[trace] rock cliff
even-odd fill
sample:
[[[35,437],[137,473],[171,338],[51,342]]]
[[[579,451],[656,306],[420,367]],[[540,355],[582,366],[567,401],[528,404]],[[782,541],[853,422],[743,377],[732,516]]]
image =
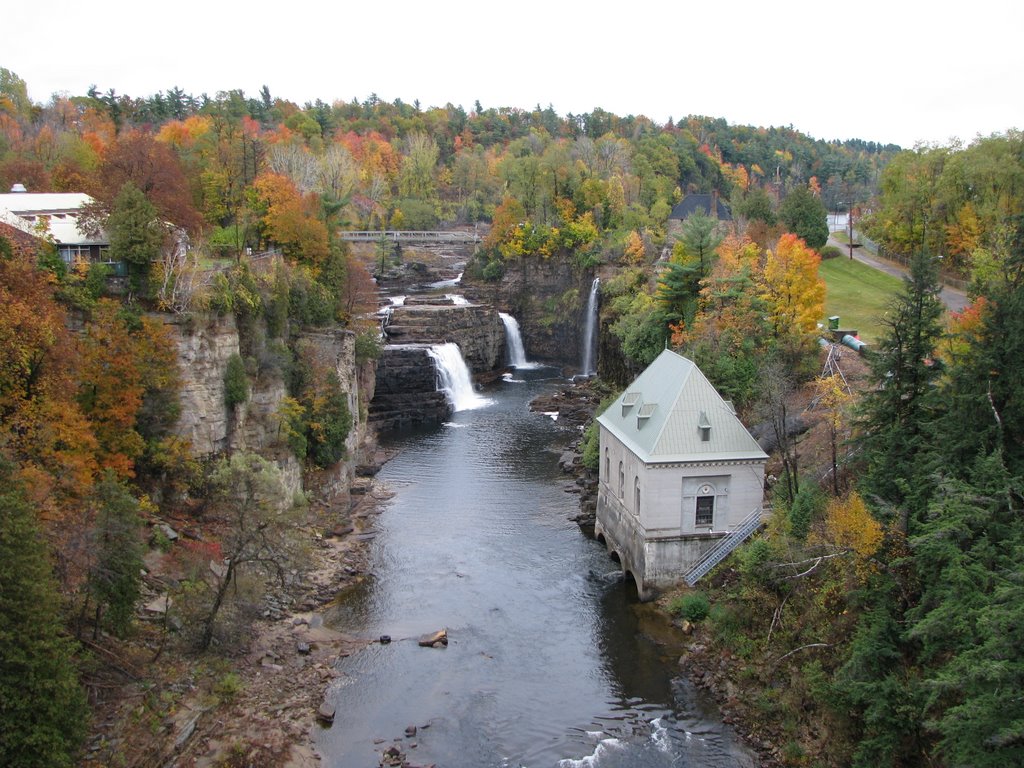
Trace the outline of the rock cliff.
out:
[[[497,312],[493,307],[480,304],[455,305],[447,298],[421,299],[410,297],[403,306],[394,307],[385,328],[387,338],[398,344],[418,343],[423,344],[453,342],[459,345],[463,357],[473,374],[479,375],[491,372],[505,365],[505,331]]]
[[[347,458],[327,470],[305,472],[283,438],[278,414],[288,391],[280,366],[266,363],[273,356],[260,349],[261,364],[253,360],[247,364],[250,393],[247,401],[229,410],[225,400],[225,376],[229,358],[240,351],[239,334],[233,316],[163,317],[175,329],[182,377],[181,414],[175,433],[191,442],[193,455],[205,456],[238,451],[252,451],[276,462],[283,472],[287,491],[292,495],[303,492],[325,501],[348,493],[361,447],[371,437],[367,421],[368,405],[373,396],[375,383],[372,365],[361,367],[355,363],[355,334],[343,328],[300,331],[293,340],[296,349],[307,351],[336,372],[353,418],[352,428],[346,441]]]
[[[586,304],[594,274],[576,268],[569,259],[523,259],[509,265],[504,277],[499,282],[474,281],[463,277],[463,288],[467,296],[481,302],[489,303],[515,317],[518,322],[528,358],[562,367],[575,373],[581,362],[581,350]]]
[[[451,406],[442,392],[437,391],[436,369],[433,361],[428,354],[429,344],[404,344],[385,346],[378,362],[376,373],[376,390],[369,409],[369,420],[377,431],[386,431],[418,425],[440,423],[451,414]]]

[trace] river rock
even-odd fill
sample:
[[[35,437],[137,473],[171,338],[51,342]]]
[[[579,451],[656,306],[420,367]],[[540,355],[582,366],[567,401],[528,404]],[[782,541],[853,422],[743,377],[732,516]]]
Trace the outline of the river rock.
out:
[[[422,647],[446,647],[448,644],[447,632],[444,628],[435,632],[421,636],[418,641],[418,645]]]
[[[317,711],[317,717],[320,721],[328,724],[332,723],[335,718],[336,708],[332,703],[325,699],[321,704]]]

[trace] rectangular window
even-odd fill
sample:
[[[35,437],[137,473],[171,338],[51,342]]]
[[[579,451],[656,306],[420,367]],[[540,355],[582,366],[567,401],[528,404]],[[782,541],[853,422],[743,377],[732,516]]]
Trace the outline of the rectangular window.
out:
[[[706,526],[711,527],[713,524],[714,504],[715,496],[700,496],[696,498],[696,511],[695,522],[696,526]]]

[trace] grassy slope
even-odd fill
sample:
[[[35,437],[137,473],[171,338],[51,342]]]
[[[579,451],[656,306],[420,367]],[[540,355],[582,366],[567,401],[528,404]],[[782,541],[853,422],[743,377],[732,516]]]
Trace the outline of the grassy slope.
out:
[[[821,261],[819,273],[826,283],[827,291],[825,306],[827,316],[839,315],[841,328],[859,330],[861,339],[867,342],[876,341],[881,331],[880,318],[886,310],[892,297],[903,287],[901,280],[874,269],[864,264],[844,258],[834,258]]]

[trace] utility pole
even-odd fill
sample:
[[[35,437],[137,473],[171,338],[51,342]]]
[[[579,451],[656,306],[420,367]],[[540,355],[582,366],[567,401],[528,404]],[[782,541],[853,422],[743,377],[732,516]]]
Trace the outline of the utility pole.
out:
[[[849,234],[849,241],[848,245],[849,249],[849,256],[850,260],[853,260],[854,240],[854,216],[853,212],[854,210],[853,201],[851,200],[848,210]]]

